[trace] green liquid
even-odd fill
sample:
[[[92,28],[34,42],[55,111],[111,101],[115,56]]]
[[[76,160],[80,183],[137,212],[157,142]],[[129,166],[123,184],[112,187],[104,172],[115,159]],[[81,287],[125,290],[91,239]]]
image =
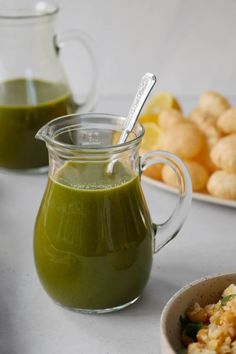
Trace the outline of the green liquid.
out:
[[[16,80],[7,81],[0,83],[0,167],[12,169],[30,169],[44,166],[48,164],[48,157],[47,150],[44,143],[36,140],[35,135],[40,128],[49,121],[54,118],[74,112],[75,108],[71,95],[63,84],[59,83],[53,83],[37,80],[16,79]]]
[[[55,180],[50,178],[44,196],[38,215],[35,227],[34,249],[36,266],[40,279],[47,293],[57,302],[67,307],[85,309],[103,309],[116,307],[127,303],[138,297],[142,292],[148,280],[152,263],[152,228],[150,218],[140,185],[139,177],[132,177],[125,167],[121,163],[116,163],[112,175],[106,174],[106,165],[102,163],[67,163],[58,173]]]

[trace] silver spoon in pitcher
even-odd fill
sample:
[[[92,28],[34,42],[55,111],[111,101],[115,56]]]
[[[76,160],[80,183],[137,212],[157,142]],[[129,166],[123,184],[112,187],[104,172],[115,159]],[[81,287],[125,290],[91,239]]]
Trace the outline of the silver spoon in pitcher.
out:
[[[150,73],[146,73],[142,78],[139,84],[139,86],[136,94],[129,110],[127,117],[126,121],[125,119],[124,129],[121,135],[117,144],[124,144],[136,123],[143,106],[145,102],[156,82],[156,77],[155,75]],[[107,173],[110,174],[112,173],[114,164],[115,164],[115,160],[113,160],[108,164],[107,169]]]

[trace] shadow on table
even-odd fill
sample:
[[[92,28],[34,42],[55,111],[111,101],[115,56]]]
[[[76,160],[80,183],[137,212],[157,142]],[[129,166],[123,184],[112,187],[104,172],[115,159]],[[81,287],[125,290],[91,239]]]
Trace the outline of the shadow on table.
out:
[[[111,351],[107,350],[107,353],[121,354],[134,352],[145,353],[145,341],[152,341],[153,351],[150,349],[147,353],[159,353],[159,326],[161,313],[165,304],[182,285],[180,278],[184,274],[182,265],[176,265],[175,270],[179,277],[173,278],[170,272],[171,268],[164,271],[158,268],[152,274],[149,282],[144,292],[138,301],[132,305],[120,311],[115,312],[102,315],[85,315],[65,310],[64,315],[67,321],[71,323],[77,328],[80,333],[81,337],[88,338],[92,337],[95,343],[98,343],[108,335],[109,339],[105,344]],[[140,347],[139,351],[136,350],[140,341]],[[134,346],[134,340],[136,344]],[[192,270],[194,275],[194,270]]]
[[[159,316],[165,304],[175,292],[179,290],[180,287],[178,283],[175,284],[171,282],[164,278],[160,278],[157,276],[152,276],[146,288],[143,293],[140,297],[135,303],[120,311],[96,315],[98,314],[78,314],[78,313],[65,310],[65,315],[71,317],[74,313],[75,317],[81,318],[80,316],[101,318],[105,317],[114,316],[122,317],[124,316],[133,317],[154,316]]]
[[[129,307],[124,310],[124,314],[126,314],[131,317],[151,316],[159,316],[164,306],[174,293],[179,290],[179,285],[171,282],[167,279],[163,278],[159,278],[158,276],[153,276],[149,282],[148,285],[139,299],[136,303]]]
[[[4,294],[4,285],[1,285],[0,290],[0,353],[9,354],[17,354],[17,344],[15,339],[16,337],[16,332],[14,328],[15,327],[13,315],[12,317],[13,310],[9,308],[11,307],[9,306],[13,306],[9,301],[5,292]]]

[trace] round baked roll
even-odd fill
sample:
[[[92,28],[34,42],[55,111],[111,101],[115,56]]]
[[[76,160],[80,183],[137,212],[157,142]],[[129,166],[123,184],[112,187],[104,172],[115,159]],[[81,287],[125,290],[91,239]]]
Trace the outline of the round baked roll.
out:
[[[209,91],[204,93],[200,96],[198,107],[203,111],[211,115],[216,118],[217,118],[230,107],[230,105],[227,99],[219,93]]]
[[[161,129],[166,130],[172,127],[177,124],[184,122],[184,118],[180,112],[174,109],[167,109],[162,111],[161,111],[160,115],[159,113],[158,123]]]
[[[202,124],[206,123],[216,124],[216,117],[206,112],[205,112],[199,108],[195,108],[189,115],[189,119],[194,122],[197,126],[201,128]]]
[[[236,174],[229,173],[225,171],[221,170],[218,170],[213,173],[210,177],[207,184],[207,189],[209,193],[216,197],[236,200]]]
[[[199,163],[195,161],[184,161],[185,164],[188,170],[191,177],[192,183],[192,187],[193,191],[200,191],[205,189],[209,175],[209,174],[207,170],[204,166]],[[177,177],[175,173],[171,167],[167,165],[165,165],[162,170],[161,173],[163,181],[167,184],[171,186],[176,187],[178,186],[178,181]]]
[[[160,140],[160,148],[167,151],[171,152],[177,155],[183,159],[190,159],[198,155],[202,148],[204,143],[204,136],[202,132],[198,128],[196,125],[190,122],[183,122],[185,123],[178,124],[174,126],[161,135]]]
[[[236,173],[236,134],[232,134],[221,139],[219,141],[212,149],[210,155],[215,165],[221,169],[222,169],[230,173]]]
[[[227,134],[236,133],[236,107],[229,109],[222,114],[217,121],[217,126],[222,132]]]
[[[145,175],[152,178],[157,180],[161,180],[161,171],[163,167],[163,165],[161,164],[156,164],[151,166],[146,169],[145,170],[143,173]]]
[[[222,137],[222,134],[217,128],[215,124],[214,125],[208,122],[204,122],[201,127],[198,128],[203,132],[203,133],[205,136],[207,144],[210,150]]]
[[[211,158],[210,153],[210,149],[207,143],[207,141],[204,145],[203,149],[200,152],[194,159],[196,161],[203,165],[207,170],[211,173],[217,170],[218,170],[218,168],[214,163]]]

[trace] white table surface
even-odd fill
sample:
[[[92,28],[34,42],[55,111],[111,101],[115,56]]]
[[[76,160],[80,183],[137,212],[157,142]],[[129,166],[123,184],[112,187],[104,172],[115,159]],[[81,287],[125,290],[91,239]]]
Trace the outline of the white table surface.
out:
[[[187,221],[177,237],[161,251],[154,256],[153,268],[149,282],[143,295],[137,303],[122,311],[116,313],[103,315],[84,315],[65,310],[54,304],[46,294],[40,284],[35,271],[32,248],[33,230],[35,218],[47,179],[46,175],[38,176],[1,173],[0,178],[0,354],[156,354],[160,353],[159,328],[159,321],[161,312],[168,299],[181,287],[188,282],[208,274],[236,271],[236,263],[235,259],[236,249],[236,209],[217,206],[197,201],[193,201]],[[144,184],[144,190],[154,221],[162,220],[167,216],[174,204],[176,197],[167,192],[158,190],[154,187]],[[129,104],[128,100],[113,101],[105,97],[97,110],[118,113],[125,113]]]

